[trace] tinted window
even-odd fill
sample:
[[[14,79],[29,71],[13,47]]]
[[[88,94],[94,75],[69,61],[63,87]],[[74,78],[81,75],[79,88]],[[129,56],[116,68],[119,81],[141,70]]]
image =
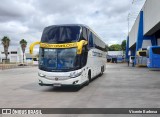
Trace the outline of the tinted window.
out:
[[[3,52],[1,52],[1,54],[6,54]],[[10,54],[9,51],[8,54]]]
[[[81,61],[81,67],[84,67],[86,65],[87,61],[88,52],[87,51],[87,46],[85,46],[85,48],[84,46],[82,50]]]
[[[16,51],[12,51],[11,54],[17,54],[17,52]]]
[[[93,47],[94,45],[93,39],[93,35],[90,31],[89,38],[89,47]]]
[[[146,56],[146,52],[139,52],[139,55],[142,56]]]
[[[84,40],[88,40],[87,32],[86,28],[83,28],[82,35],[82,39]]]
[[[80,66],[80,57],[76,55],[78,54],[76,53],[77,49],[76,48],[62,49],[48,49],[40,48],[40,52],[39,67],[41,70],[54,71],[70,71],[76,69],[78,69]]]
[[[41,40],[42,42],[55,43],[65,43],[74,42],[78,41],[80,36],[81,30],[80,31],[81,27],[77,26],[51,26],[46,28],[45,28],[43,32]]]
[[[153,55],[154,54],[160,54],[160,48],[152,48]]]

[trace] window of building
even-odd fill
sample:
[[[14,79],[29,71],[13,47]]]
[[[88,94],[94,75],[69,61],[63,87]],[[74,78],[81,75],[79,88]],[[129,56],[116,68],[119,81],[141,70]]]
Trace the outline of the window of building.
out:
[[[3,52],[1,52],[1,54],[6,54]],[[10,54],[9,51],[8,54]]]
[[[17,51],[11,51],[11,54],[17,54]]]

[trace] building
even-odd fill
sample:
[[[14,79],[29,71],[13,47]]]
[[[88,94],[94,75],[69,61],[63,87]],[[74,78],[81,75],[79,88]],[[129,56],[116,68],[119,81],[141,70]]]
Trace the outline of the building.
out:
[[[146,0],[146,1],[137,18],[130,32],[129,33],[127,40],[126,53],[126,58],[129,59],[129,56],[135,56],[137,51],[143,48],[147,48],[149,46],[160,45],[160,12],[159,14],[160,8],[160,1],[158,0]]]
[[[14,47],[10,46],[8,50],[8,57],[7,57],[10,63],[23,63],[23,54],[21,48],[21,47],[16,48],[18,47]],[[0,48],[0,62],[2,63],[5,59],[4,49],[2,48]],[[24,60],[26,63],[26,57],[24,53]]]
[[[114,62],[115,58],[117,61],[118,62],[123,62],[124,58],[124,52],[122,51],[108,51],[107,56],[107,62]]]
[[[38,53],[36,54],[32,54],[32,55],[29,53],[24,54],[26,55],[26,63],[29,64],[38,65]]]
[[[108,51],[108,55],[111,56],[123,56],[123,51]]]

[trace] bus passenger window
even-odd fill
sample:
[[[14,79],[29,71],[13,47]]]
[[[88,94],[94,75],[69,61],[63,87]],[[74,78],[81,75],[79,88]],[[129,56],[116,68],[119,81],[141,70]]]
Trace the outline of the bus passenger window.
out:
[[[153,54],[160,54],[160,48],[152,48]]]
[[[82,50],[81,61],[81,66],[84,67],[85,66],[87,62],[87,58],[88,54],[86,46],[85,48],[84,46]]]
[[[87,33],[87,31],[84,27],[82,33],[84,40],[88,40]]]
[[[90,32],[89,39],[89,47],[94,47],[93,36],[92,32],[91,34]]]

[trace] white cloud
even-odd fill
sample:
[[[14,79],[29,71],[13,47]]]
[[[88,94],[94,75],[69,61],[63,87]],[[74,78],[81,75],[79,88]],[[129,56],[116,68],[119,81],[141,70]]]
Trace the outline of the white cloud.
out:
[[[85,24],[89,26],[108,44],[119,43],[126,38],[125,35],[127,35],[127,16],[130,11],[129,11],[132,1],[128,0],[78,0],[80,1],[74,0],[22,0],[1,0],[0,9],[0,39],[4,36],[9,36],[12,42],[11,45],[15,46],[19,44],[19,41],[23,38],[28,41],[28,46],[35,41],[39,41],[41,37],[41,33],[46,26],[57,24],[71,24],[76,23]]]

